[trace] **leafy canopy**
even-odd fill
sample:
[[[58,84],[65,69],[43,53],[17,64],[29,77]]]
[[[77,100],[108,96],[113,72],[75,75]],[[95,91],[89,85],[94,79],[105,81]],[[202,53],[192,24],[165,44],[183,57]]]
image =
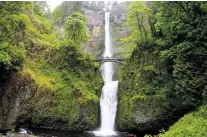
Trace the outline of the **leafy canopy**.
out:
[[[73,12],[75,13],[72,13],[70,17],[69,17],[64,25],[65,34],[66,38],[71,40],[78,44],[82,42],[86,42],[87,38],[86,27],[86,20],[85,16],[78,12]]]
[[[148,8],[143,2],[131,2],[129,9],[129,12],[127,22],[131,29],[131,33],[129,37],[123,40],[126,41],[132,41],[136,43],[140,41],[143,41],[151,39],[151,32],[149,22],[152,16],[152,9]]]

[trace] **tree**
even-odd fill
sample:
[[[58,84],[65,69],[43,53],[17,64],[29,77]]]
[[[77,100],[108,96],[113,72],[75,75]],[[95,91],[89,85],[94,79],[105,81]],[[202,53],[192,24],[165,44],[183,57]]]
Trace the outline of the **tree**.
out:
[[[85,16],[80,13],[76,12],[75,12],[73,13],[72,13],[70,17],[69,17],[64,25],[65,34],[66,38],[71,40],[75,42],[76,43],[80,44],[81,42],[85,42],[87,41],[86,24],[86,20]]]
[[[81,14],[82,10],[82,3],[84,2],[78,1],[65,1],[60,4],[62,5],[60,5],[54,10],[52,14],[53,16],[54,24],[59,25],[57,26],[62,26],[65,22],[68,17],[74,12],[80,12]]]
[[[63,10],[62,12],[63,8],[62,10],[61,6],[57,6],[52,13],[53,21],[52,30],[55,25],[56,25],[60,26],[61,24],[61,18],[62,14]]]
[[[152,17],[152,9],[148,8],[143,2],[131,2],[129,9],[129,12],[127,22],[131,29],[131,34],[127,39],[130,41],[135,41],[136,44],[137,42],[151,39],[151,33],[149,21]]]
[[[50,13],[50,9],[48,5],[47,1],[35,1],[34,4],[33,9],[35,13],[41,16],[45,16],[46,17],[50,16],[51,12]]]

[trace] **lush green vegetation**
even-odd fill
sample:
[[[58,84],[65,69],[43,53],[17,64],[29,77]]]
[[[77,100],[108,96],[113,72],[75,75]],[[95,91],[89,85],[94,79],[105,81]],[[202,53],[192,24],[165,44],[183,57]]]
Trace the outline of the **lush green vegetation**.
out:
[[[191,113],[187,114],[177,122],[171,127],[170,127],[169,131],[168,131],[163,134],[158,135],[161,137],[195,137],[202,137],[207,136],[207,105],[205,105],[199,108],[195,111]]]
[[[207,135],[207,105],[203,105],[196,110],[188,114],[187,114],[176,122],[173,126],[171,126],[167,132],[166,132],[162,130],[162,133],[158,134],[160,135],[155,135],[155,137],[157,136],[162,137],[203,137]],[[145,137],[154,137],[151,135],[145,135]]]
[[[63,26],[68,17],[73,13],[77,12],[81,12],[82,14],[82,9],[81,9],[83,2],[79,1],[64,1],[66,2],[62,2],[59,6],[58,5],[52,13],[53,18],[52,19],[53,25],[52,29],[55,25],[59,27]]]
[[[191,111],[201,105],[206,103],[206,86],[207,78],[206,80],[207,68],[206,62],[207,54],[207,39],[206,37],[207,33],[205,25],[207,22],[207,17],[206,2],[156,2],[150,3],[132,2],[129,10],[128,23],[131,28],[131,34],[128,38],[124,38],[125,42],[129,42],[136,47],[131,56],[122,68],[120,72],[121,78],[120,82],[119,95],[120,104],[119,113],[119,118],[118,123],[120,128],[128,127],[128,129],[141,130],[147,129],[147,127],[139,128],[144,124],[148,123],[148,130],[151,126],[152,131],[158,127],[163,128],[172,124],[167,122],[175,120],[187,112]]]
[[[84,130],[94,128],[98,126],[98,109],[99,97],[102,85],[102,79],[99,70],[99,66],[91,60],[91,55],[83,51],[81,43],[87,42],[88,37],[86,30],[86,20],[83,14],[77,10],[78,5],[73,3],[71,12],[65,17],[66,21],[58,27],[64,27],[64,34],[61,36],[57,36],[58,32],[54,29],[58,24],[54,24],[54,19],[62,17],[57,15],[53,17],[51,13],[47,9],[48,7],[46,2],[0,2],[0,15],[1,19],[0,24],[0,70],[4,71],[1,75],[1,81],[9,79],[8,75],[18,74],[20,78],[24,76],[29,76],[32,81],[36,84],[36,93],[32,99],[30,104],[31,114],[31,121],[35,126],[55,129],[76,130]],[[46,17],[50,18],[49,21]]]
[[[22,8],[18,8],[14,5],[16,4],[10,2],[6,3],[1,2],[0,5],[1,12],[0,17],[1,17],[0,26],[0,66],[2,70],[2,71],[7,70],[7,71],[14,70],[18,69],[19,67],[26,58],[26,51],[25,47],[27,46],[23,41],[23,39],[27,36],[26,31],[27,28],[29,28],[28,23],[29,25],[29,18],[21,12],[25,10],[31,8],[31,6],[28,2],[24,3],[18,2],[21,7]]]

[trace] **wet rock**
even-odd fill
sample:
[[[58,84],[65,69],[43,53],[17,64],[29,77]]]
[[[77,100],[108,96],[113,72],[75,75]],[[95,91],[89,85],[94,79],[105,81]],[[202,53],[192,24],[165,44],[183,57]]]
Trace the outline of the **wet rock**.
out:
[[[84,45],[84,50],[89,52],[93,54],[95,56],[96,56],[100,53],[98,48],[99,46],[99,42],[101,38],[102,36],[103,38],[103,31],[100,31],[104,29],[104,13],[103,8],[97,11],[91,10],[93,9],[85,9],[84,13],[86,17],[87,21],[87,25],[88,29],[91,34],[91,40],[90,38],[89,43]]]
[[[103,11],[99,11],[85,10],[84,14],[85,14],[87,21],[87,25],[88,27],[99,26],[103,26],[104,24],[104,12]]]
[[[3,135],[1,136],[0,137],[36,137],[38,136],[26,134],[12,133],[6,133],[6,135],[4,136]]]
[[[140,98],[138,98],[133,100],[133,101],[134,102],[122,104],[125,103],[120,99],[119,109],[118,124],[118,128],[119,130],[128,131],[134,131],[138,132],[143,131],[159,131],[160,129],[169,127],[174,121],[172,119],[174,114],[171,114],[171,113],[167,111],[167,109],[163,107],[165,103],[166,100],[165,99],[161,99],[157,100],[153,98],[148,98],[144,99]]]
[[[126,47],[129,46],[123,43],[122,43],[121,39],[128,37],[130,33],[130,29],[127,23],[128,10],[130,2],[123,2],[119,3],[115,2],[112,7],[111,14],[110,18],[111,26],[112,31],[111,31],[113,39],[113,43],[115,47],[115,56],[121,56],[121,54],[126,52]]]
[[[30,117],[29,113],[31,108],[29,104],[29,102],[32,96],[35,94],[36,90],[36,85],[29,75],[27,75],[14,74],[11,78],[6,80],[6,83],[1,83],[0,90],[1,95],[0,96],[0,128],[1,130],[5,130],[15,128],[16,124],[25,120],[29,118],[27,117]]]
[[[111,12],[110,20],[111,22],[117,25],[126,21],[127,21],[128,9],[130,2],[126,2],[118,3],[116,1],[113,5],[110,14]]]

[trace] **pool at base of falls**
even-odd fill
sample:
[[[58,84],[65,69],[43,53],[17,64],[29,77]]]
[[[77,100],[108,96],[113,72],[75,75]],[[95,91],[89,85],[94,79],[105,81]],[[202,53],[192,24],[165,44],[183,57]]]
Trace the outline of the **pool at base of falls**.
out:
[[[33,134],[34,135],[42,137],[128,137],[128,134],[124,132],[112,131],[90,131],[80,132],[76,132],[60,131],[55,130],[41,129],[33,129],[31,130]]]

